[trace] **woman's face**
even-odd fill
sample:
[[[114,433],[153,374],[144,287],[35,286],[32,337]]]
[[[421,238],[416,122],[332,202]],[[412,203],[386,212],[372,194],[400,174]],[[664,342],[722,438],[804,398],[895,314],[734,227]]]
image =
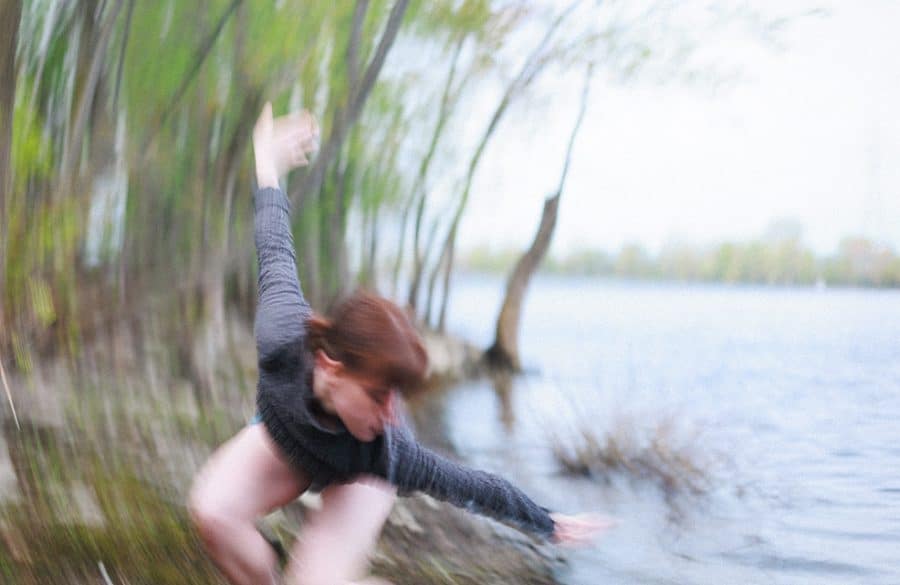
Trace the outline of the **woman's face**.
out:
[[[394,422],[395,391],[373,383],[345,374],[332,391],[332,404],[335,412],[345,425],[353,436],[362,441],[367,442],[373,440],[384,431],[385,425]]]
[[[338,362],[331,360],[324,352],[321,356],[317,355],[314,383],[314,390],[324,409],[338,416],[353,436],[363,442],[372,441],[384,431],[385,425],[396,422],[395,406],[396,400],[396,391],[370,379],[350,373]]]

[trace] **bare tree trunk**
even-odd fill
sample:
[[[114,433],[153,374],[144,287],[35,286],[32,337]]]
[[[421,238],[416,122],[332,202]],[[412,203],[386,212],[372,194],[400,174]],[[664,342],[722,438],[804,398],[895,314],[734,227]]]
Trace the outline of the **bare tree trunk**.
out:
[[[512,98],[512,88],[515,82],[508,87],[507,91],[495,112],[469,164],[465,185],[444,242],[439,260],[429,281],[428,305],[426,309],[426,322],[431,322],[432,301],[434,297],[434,286],[440,270],[444,270],[443,286],[444,290],[443,300],[441,304],[438,330],[443,332],[443,326],[449,294],[450,276],[458,227],[467,203],[476,170],[488,142],[496,129]]]
[[[21,0],[3,0],[0,10],[0,348],[4,347],[8,330],[6,326],[4,309],[6,262],[8,227],[7,207],[13,185],[12,163],[13,116],[15,104],[16,82],[16,51],[21,15]]]
[[[336,210],[332,224],[332,245],[336,266],[336,287],[333,294],[334,298],[340,298],[347,294],[350,288],[350,274],[346,241],[347,221],[349,212],[351,193],[347,186],[352,170],[352,163],[349,163],[342,174],[341,188],[336,194]]]
[[[159,121],[153,125],[142,149],[145,156],[149,151],[155,139],[164,127],[170,115],[174,112],[200,70],[201,66],[205,62],[226,24],[243,0],[232,0],[212,31],[204,40],[196,52],[196,56],[190,68],[170,100],[168,105],[159,117]]]
[[[225,363],[234,364],[237,353],[227,321],[226,280],[229,272],[231,215],[238,170],[250,139],[255,121],[263,101],[262,91],[254,84],[240,65],[245,61],[246,37],[244,28],[238,28],[234,39],[233,68],[235,74],[232,79],[235,94],[241,96],[240,111],[236,125],[227,140],[218,141],[225,146],[206,158],[203,168],[203,184],[198,187],[204,190],[203,213],[203,237],[200,258],[203,266],[201,287],[203,304],[201,328],[205,345],[205,358],[203,374],[207,381],[210,396],[215,400],[220,399],[221,391],[213,364],[222,364],[223,353],[231,357]],[[236,20],[242,21],[246,15],[247,4],[238,4],[236,8]],[[209,133],[204,131],[203,152],[209,153]],[[240,368],[235,368],[236,376],[241,376]],[[203,101],[204,91],[198,94]]]
[[[556,193],[545,201],[539,227],[531,246],[517,263],[508,281],[505,296],[497,322],[494,344],[485,352],[486,361],[495,368],[517,371],[521,371],[521,363],[518,345],[518,338],[522,303],[533,275],[544,258],[552,240],[557,220],[559,202],[569,170],[574,143],[586,112],[593,66],[589,65],[586,73],[580,108],[568,145],[560,180]]]
[[[352,89],[356,88],[359,82],[360,66],[360,47],[365,16],[369,6],[369,0],[357,0],[354,10],[351,28],[351,34],[348,46],[347,55],[348,77],[348,87]]]
[[[331,264],[322,271],[325,306],[331,305],[343,296],[349,287],[349,272],[345,237],[348,202],[349,197],[347,186],[349,176],[352,172],[352,162],[338,159],[334,167],[334,187],[329,191],[332,200],[328,201],[323,191],[320,205],[325,213],[322,218],[321,246],[322,260]]]
[[[346,106],[338,109],[329,135],[312,165],[289,195],[295,209],[303,209],[303,213],[307,215],[305,225],[322,225],[318,218],[319,212],[313,209],[304,209],[303,203],[320,192],[328,168],[338,157],[350,131],[357,120],[374,86],[388,53],[395,41],[410,0],[397,0],[392,8],[383,32],[371,60],[362,76],[358,76],[358,38],[361,33],[363,20],[368,4],[367,0],[359,0],[354,11],[353,22],[354,30],[351,36],[347,57],[351,69],[349,79],[359,80],[349,91]],[[311,291],[309,301],[315,307],[329,301],[321,286],[316,286],[319,275],[318,257],[320,250],[305,247],[304,254],[306,261],[306,290]],[[306,241],[318,243],[320,238],[310,233]]]
[[[446,329],[446,318],[447,308],[449,304],[450,286],[450,277],[453,268],[455,257],[455,243],[447,248],[447,258],[444,268],[443,291],[444,295],[442,299],[437,327],[439,332],[443,333]]]
[[[243,85],[244,76],[235,76],[242,85],[238,90],[245,97],[238,122],[224,150],[220,152],[213,167],[215,175],[203,182],[212,184],[213,190],[209,192],[209,186],[201,186],[204,190],[203,222],[205,234],[200,257],[203,268],[198,271],[202,274],[201,286],[203,306],[201,327],[205,344],[205,359],[202,371],[210,397],[214,400],[220,399],[221,391],[213,364],[221,363],[223,352],[235,357],[237,351],[233,346],[226,318],[227,307],[225,289],[229,265],[230,215],[239,163],[250,137],[255,120],[262,104],[262,96],[259,90]],[[241,59],[240,51],[244,44],[237,43],[236,61]],[[231,364],[237,363],[233,360],[225,360]]]
[[[207,86],[201,84],[179,114],[190,119],[207,120],[205,124],[200,124],[190,138],[194,150],[187,192],[192,194],[190,204],[176,221],[178,226],[175,233],[186,233],[188,260],[187,278],[190,292],[183,298],[185,317],[180,326],[179,343],[183,344],[183,358],[192,383],[191,388],[197,404],[204,408],[213,404],[216,392],[214,370],[211,366],[214,361],[215,336],[210,332],[210,324],[216,321],[216,303],[217,293],[211,282],[211,275],[216,269],[207,258],[209,213],[211,192],[218,188],[219,179],[209,180],[216,173],[211,168],[211,160],[214,155],[210,150],[210,139],[216,119],[207,112]],[[197,35],[206,39],[210,28],[209,8],[210,0],[198,0]],[[181,84],[181,92],[187,88],[184,78]],[[180,96],[176,101],[170,102],[171,107],[180,100]],[[158,132],[162,124],[152,130]]]
[[[371,233],[373,229],[372,212],[369,206],[363,206],[361,216],[361,224],[362,222],[359,253],[360,263],[360,268],[357,274],[356,281],[357,285],[368,288],[370,287],[373,266],[370,261],[369,247],[373,244],[374,240]]]
[[[76,53],[75,66],[71,72],[70,88],[67,93],[65,104],[60,110],[59,120],[63,130],[60,142],[60,168],[64,170],[71,155],[70,151],[74,145],[73,134],[77,105],[83,101],[83,95],[87,90],[92,58],[97,56],[96,48],[99,35],[96,31],[98,27],[96,20],[99,16],[98,0],[85,0],[75,5],[72,38],[74,42],[72,50]],[[66,179],[60,179],[61,171],[57,169],[56,177],[57,183],[67,186],[72,190]],[[52,200],[60,189],[54,186],[49,195]]]
[[[124,36],[121,45],[112,102],[112,112],[117,116],[119,111],[119,99],[125,59],[133,21],[133,16],[136,0],[129,0],[126,16],[126,22]],[[128,250],[127,252],[128,238],[124,238],[117,262],[117,281],[119,309],[124,309],[126,294],[126,278]],[[126,229],[127,220],[123,217],[123,230]],[[133,338],[140,341],[139,334]]]
[[[349,273],[345,240],[346,220],[348,201],[347,180],[352,168],[352,153],[346,153],[342,145],[337,150],[334,167],[334,186],[333,190],[319,189],[320,205],[323,212],[320,251],[323,260],[331,263],[320,276],[324,278],[324,299],[327,306],[342,298],[349,285]],[[347,48],[347,74],[349,91],[348,104],[352,101],[354,94],[358,90],[360,74],[360,48],[365,17],[369,6],[369,0],[357,0],[352,17],[351,32]],[[335,111],[333,128],[340,126],[344,121],[346,106],[338,106]],[[341,160],[342,154],[346,154],[346,161]],[[353,137],[349,137],[352,148]]]
[[[16,51],[21,13],[21,0],[4,0],[0,10],[0,220],[6,220],[5,209],[12,183],[11,157],[12,153],[12,131],[16,84]]]
[[[554,20],[535,49],[530,53],[513,81],[508,85],[470,162],[462,195],[460,199],[445,242],[442,257],[447,259],[443,267],[445,273],[443,281],[444,291],[439,320],[439,328],[441,328],[446,316],[446,307],[449,301],[451,275],[453,268],[454,251],[459,225],[468,200],[475,173],[486,146],[498,126],[501,119],[514,99],[524,91],[551,60],[552,56],[547,49],[554,34],[559,27],[578,5],[576,0]]]
[[[229,257],[229,245],[231,241],[231,218],[236,180],[240,161],[250,140],[254,124],[263,100],[262,93],[258,87],[250,86],[250,81],[242,71],[240,65],[243,60],[246,47],[246,31],[241,27],[236,34],[234,57],[234,68],[239,74],[235,76],[241,95],[245,95],[240,120],[226,148],[224,157],[219,158],[220,167],[217,174],[221,181],[216,192],[224,194],[225,203],[220,226],[221,242],[219,248]],[[245,16],[246,6],[242,5],[237,8],[240,19]]]
[[[356,285],[371,290],[378,290],[377,256],[379,205],[365,205],[362,210],[362,233],[360,237],[360,247],[359,252],[360,268],[357,274]]]
[[[303,261],[299,268],[301,275],[301,282],[304,296],[311,306],[317,310],[321,307],[321,299],[324,295],[320,292],[321,280],[319,236],[322,210],[315,204],[294,206],[299,218],[300,225],[299,236],[300,241],[299,246]]]
[[[496,326],[495,341],[485,354],[488,362],[494,367],[516,371],[522,370],[518,347],[518,336],[522,303],[530,280],[545,255],[551,241],[558,215],[558,208],[561,192],[545,200],[540,225],[531,247],[518,261],[507,283],[505,296]]]
[[[403,210],[401,215],[399,231],[399,240],[396,247],[397,252],[394,261],[391,280],[391,295],[396,297],[399,286],[400,274],[402,269],[406,244],[406,237],[408,229],[409,220],[415,198],[415,193],[410,191],[404,203]]]
[[[368,256],[366,261],[369,277],[365,285],[371,289],[378,290],[377,253],[379,207],[374,205],[371,211],[370,244],[368,248]]]
[[[113,94],[112,111],[117,112],[125,59],[133,20],[133,16],[136,0],[129,0],[128,9],[126,15],[126,20],[124,36],[121,45],[116,75],[115,87]]]
[[[407,218],[411,207],[415,202],[416,206],[415,222],[413,232],[413,269],[410,280],[410,286],[407,298],[408,305],[414,312],[418,304],[418,298],[424,269],[423,256],[425,252],[421,250],[420,237],[427,197],[427,189],[425,183],[426,177],[447,121],[460,93],[462,84],[454,89],[454,80],[456,76],[459,58],[467,36],[461,36],[454,52],[452,63],[443,93],[436,126],[427,151],[420,165],[417,177],[412,190],[409,205],[404,211],[401,239],[394,275],[396,282],[402,261]]]
[[[109,46],[118,16],[123,6],[123,1],[119,0],[111,9],[109,13],[101,24],[96,44],[93,49],[90,67],[79,101],[74,112],[74,121],[68,143],[64,151],[60,174],[60,185],[68,188],[71,184],[72,178],[76,173],[75,168],[81,156],[82,146],[90,115],[94,107],[96,93],[101,82]]]
[[[445,247],[442,248],[441,253],[433,269],[429,278],[426,300],[426,306],[422,318],[425,324],[429,326],[433,326],[432,315],[434,304],[435,292],[437,279],[446,260],[446,257],[449,252],[449,248]],[[436,233],[437,229],[437,221],[435,221],[433,227],[432,234]]]
[[[300,202],[307,196],[318,192],[324,180],[326,170],[336,158],[351,128],[356,122],[380,72],[387,55],[395,40],[410,0],[398,0],[392,8],[384,31],[373,56],[357,88],[351,88],[347,108],[333,126],[331,132],[309,170],[293,191],[291,198],[293,202]]]

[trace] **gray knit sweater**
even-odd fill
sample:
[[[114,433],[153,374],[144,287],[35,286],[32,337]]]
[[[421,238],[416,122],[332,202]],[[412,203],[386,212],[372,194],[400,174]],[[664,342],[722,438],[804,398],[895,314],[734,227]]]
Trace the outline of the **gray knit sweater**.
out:
[[[311,310],[303,296],[297,276],[293,243],[290,227],[290,203],[279,188],[262,188],[255,194],[255,238],[259,265],[258,298],[255,332],[259,360],[258,411],[267,429],[291,462],[313,477],[312,489],[318,490],[330,484],[351,481],[360,474],[376,475],[395,484],[402,495],[420,490],[434,497],[494,518],[540,536],[549,537],[555,528],[547,509],[539,506],[506,480],[492,474],[467,468],[418,445],[406,424],[386,427],[384,434],[371,442],[362,442],[352,436],[342,423],[327,425],[321,424],[322,411],[312,392],[312,355],[306,344],[305,322]]]

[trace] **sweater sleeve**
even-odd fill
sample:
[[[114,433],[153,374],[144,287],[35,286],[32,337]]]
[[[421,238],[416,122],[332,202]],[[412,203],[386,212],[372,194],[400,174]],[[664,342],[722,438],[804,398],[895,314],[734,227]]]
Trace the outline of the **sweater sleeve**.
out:
[[[547,509],[538,505],[508,481],[496,475],[467,467],[443,457],[419,444],[407,429],[395,427],[392,435],[395,442],[393,453],[394,462],[388,462],[388,469],[381,475],[393,483],[403,492],[422,491],[438,499],[509,524],[521,530],[547,538],[553,534],[555,527]]]
[[[305,333],[305,321],[311,309],[303,296],[297,275],[294,246],[290,226],[290,202],[280,188],[263,188],[256,191],[254,199],[255,210],[254,233],[259,268],[258,285],[258,300],[255,324],[255,335],[260,367],[269,369],[276,368],[290,355],[297,355]]]

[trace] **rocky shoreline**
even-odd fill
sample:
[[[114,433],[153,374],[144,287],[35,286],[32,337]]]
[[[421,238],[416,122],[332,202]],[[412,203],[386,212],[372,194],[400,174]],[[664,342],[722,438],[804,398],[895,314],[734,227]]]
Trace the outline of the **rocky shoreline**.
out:
[[[201,550],[189,523],[183,504],[194,473],[216,446],[234,433],[252,412],[254,372],[252,329],[236,320],[228,323],[232,368],[209,369],[213,396],[168,373],[174,371],[163,350],[165,345],[143,339],[139,345],[124,328],[102,348],[82,352],[76,365],[61,359],[43,363],[28,375],[10,375],[10,385],[20,424],[17,428],[8,408],[3,410],[3,438],[0,453],[0,582],[58,584],[98,582],[100,567],[117,583],[223,583]],[[467,513],[422,495],[399,499],[384,529],[372,564],[375,573],[397,584],[554,584],[554,572],[565,562],[557,549],[494,521]],[[460,339],[428,333],[424,337],[431,363],[428,392],[446,391],[451,384],[481,373],[480,351]],[[301,529],[307,503],[303,498],[262,521],[288,547]],[[209,343],[200,336],[194,347],[209,363]],[[422,440],[443,451],[441,439],[422,434]],[[163,569],[157,554],[167,558],[175,568]]]

